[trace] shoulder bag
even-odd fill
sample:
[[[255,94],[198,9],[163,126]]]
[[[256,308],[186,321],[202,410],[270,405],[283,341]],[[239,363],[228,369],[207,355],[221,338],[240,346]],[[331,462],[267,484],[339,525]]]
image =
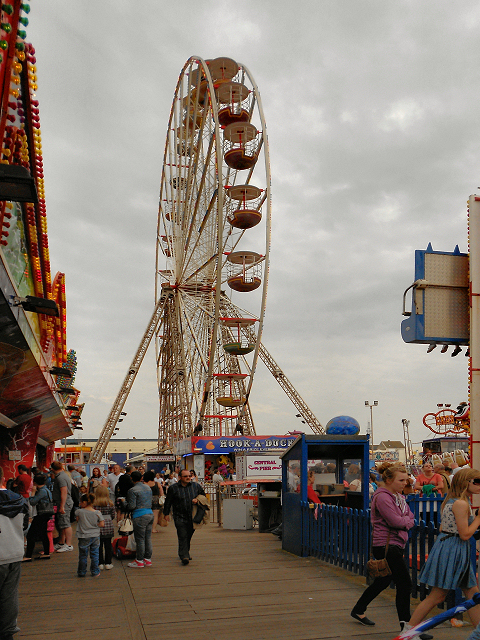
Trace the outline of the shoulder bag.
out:
[[[127,515],[127,516],[118,522],[118,531],[120,535],[128,535],[132,533],[133,531],[133,523],[132,519],[130,515]]]
[[[372,545],[371,548],[371,557],[367,563],[367,569],[369,574],[372,578],[389,576],[392,573],[387,561],[386,557],[389,545],[390,535],[389,531],[385,550],[385,557],[381,559],[375,559],[373,556]]]
[[[36,506],[37,511],[37,515],[54,515],[55,511],[54,510],[54,506],[52,498],[52,495],[50,491],[47,487],[44,487],[45,491],[45,497],[41,498],[38,502]]]

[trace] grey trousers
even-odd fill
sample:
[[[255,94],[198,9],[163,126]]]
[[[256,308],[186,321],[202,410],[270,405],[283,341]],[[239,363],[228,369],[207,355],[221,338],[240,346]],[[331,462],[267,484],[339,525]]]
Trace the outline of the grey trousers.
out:
[[[19,606],[18,589],[21,571],[21,562],[15,562],[13,563],[0,565],[0,640],[12,640],[13,636],[19,629],[17,626],[17,619]]]
[[[142,561],[146,558],[151,560],[152,556],[152,544],[151,540],[153,520],[154,518],[153,514],[146,514],[133,519],[134,534],[136,546],[136,557],[137,561]]]

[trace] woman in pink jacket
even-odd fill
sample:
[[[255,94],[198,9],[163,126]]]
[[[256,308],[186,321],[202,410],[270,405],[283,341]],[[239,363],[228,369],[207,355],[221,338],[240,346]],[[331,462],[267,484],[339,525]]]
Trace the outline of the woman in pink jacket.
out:
[[[401,629],[405,627],[410,619],[410,606],[411,578],[404,557],[404,550],[408,537],[408,530],[414,526],[414,517],[402,493],[408,481],[408,475],[404,466],[399,464],[384,463],[378,470],[382,475],[384,486],[376,490],[371,500],[372,544],[372,551],[374,558],[379,559],[384,558],[386,546],[388,541],[388,549],[386,555],[387,561],[391,571],[391,575],[375,578],[374,582],[366,589],[351,611],[351,616],[365,626],[372,626],[376,624],[365,615],[366,608],[393,580],[396,588],[396,607]],[[425,640],[433,637],[428,634],[423,634],[419,637]]]

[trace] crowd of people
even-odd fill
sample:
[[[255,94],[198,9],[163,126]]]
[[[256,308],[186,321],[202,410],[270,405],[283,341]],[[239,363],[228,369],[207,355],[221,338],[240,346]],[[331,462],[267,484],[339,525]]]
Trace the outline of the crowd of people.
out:
[[[177,468],[174,472],[167,468],[158,473],[140,468],[113,466],[109,474],[94,466],[90,479],[83,470],[69,464],[65,470],[61,462],[53,461],[49,469],[28,468],[19,464],[17,477],[5,483],[3,470],[0,466],[0,638],[10,639],[18,630],[16,623],[18,612],[18,589],[21,562],[33,562],[36,543],[41,541],[42,549],[35,558],[43,561],[51,559],[53,553],[72,552],[73,522],[78,540],[78,554],[77,577],[84,578],[89,570],[92,577],[97,578],[103,570],[108,571],[114,568],[112,543],[115,533],[115,524],[130,518],[133,524],[133,537],[136,550],[135,559],[127,565],[133,568],[151,567],[153,554],[151,534],[156,531],[160,516],[167,525],[172,512],[178,538],[178,552],[181,563],[186,566],[191,561],[190,544],[195,528],[207,522],[209,506],[202,486],[198,483],[195,472]],[[53,538],[56,528],[57,538]]]
[[[36,559],[49,560],[54,553],[72,552],[73,521],[78,541],[77,575],[83,578],[89,571],[93,578],[114,568],[112,541],[115,535],[115,524],[131,517],[137,557],[127,564],[133,569],[152,566],[152,533],[158,532],[159,520],[168,523],[172,512],[178,539],[178,555],[183,566],[191,562],[190,543],[196,527],[205,521],[209,503],[194,471],[166,468],[157,473],[140,468],[113,466],[109,474],[94,466],[90,477],[81,469],[54,460],[49,469],[28,468],[24,465],[18,465],[18,475],[5,486],[0,467],[0,586],[0,619],[6,620],[7,630],[16,622],[17,600],[3,590],[7,584],[9,594],[15,593],[20,575],[20,562],[32,562],[37,541],[43,546]],[[377,559],[386,558],[391,573],[374,579],[353,607],[350,615],[364,626],[376,625],[366,614],[367,607],[393,580],[396,588],[396,608],[401,630],[406,630],[424,620],[435,606],[444,601],[449,590],[460,588],[468,599],[478,590],[476,577],[470,562],[470,539],[480,527],[480,514],[471,510],[471,497],[480,494],[480,472],[467,466],[450,469],[426,461],[417,477],[412,477],[401,463],[383,463],[369,479],[374,488],[371,496],[372,556]],[[430,586],[430,593],[410,615],[411,578],[403,552],[415,519],[404,496],[412,491],[445,497],[441,507],[441,531],[420,574],[420,581]],[[469,610],[469,615],[476,629],[469,639],[480,639],[480,605]],[[313,488],[315,474],[313,468],[308,475],[308,500],[320,502]],[[355,482],[357,470],[351,468],[349,483]],[[424,633],[418,637],[428,640],[432,635]],[[56,528],[57,538],[52,540]]]
[[[112,568],[112,539],[114,535],[114,521],[119,521],[127,515],[133,519],[134,532],[140,541],[140,549],[137,542],[137,561],[146,551],[146,565],[150,562],[151,550],[148,533],[157,533],[160,518],[164,523],[169,511],[164,514],[164,505],[168,489],[179,483],[182,473],[178,467],[174,472],[166,466],[161,472],[146,471],[142,465],[136,469],[130,466],[122,468],[116,463],[109,473],[99,467],[93,467],[90,478],[83,470],[70,463],[65,470],[61,462],[53,461],[49,469],[42,472],[35,467],[30,470],[19,464],[17,477],[9,482],[9,488],[25,498],[29,505],[29,520],[24,561],[31,561],[36,542],[40,541],[44,548],[35,559],[51,559],[51,550],[60,553],[73,551],[72,538],[72,522],[77,522],[76,530],[80,546],[85,547],[85,538],[98,537],[98,543],[89,546],[94,562],[92,574],[98,575],[100,570]],[[87,514],[94,511],[99,512],[96,536],[91,536],[93,526],[87,526],[94,517]],[[188,471],[189,482],[197,483],[196,472]],[[55,528],[58,535],[52,548],[51,540]],[[99,562],[95,561],[98,554]]]

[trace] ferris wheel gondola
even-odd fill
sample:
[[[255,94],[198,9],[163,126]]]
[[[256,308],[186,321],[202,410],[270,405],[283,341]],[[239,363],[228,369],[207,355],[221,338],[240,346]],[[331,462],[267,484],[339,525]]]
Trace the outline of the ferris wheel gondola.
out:
[[[259,353],[268,281],[271,206],[269,156],[265,122],[258,88],[247,68],[229,58],[206,60],[192,56],[182,68],[174,95],[166,139],[159,205],[156,265],[156,301],[165,300],[163,318],[156,336],[157,375],[160,400],[159,445],[163,446],[196,432],[206,435],[249,434],[255,433],[248,403]],[[240,338],[243,314],[234,311],[237,297],[249,310],[249,339],[246,346]]]

